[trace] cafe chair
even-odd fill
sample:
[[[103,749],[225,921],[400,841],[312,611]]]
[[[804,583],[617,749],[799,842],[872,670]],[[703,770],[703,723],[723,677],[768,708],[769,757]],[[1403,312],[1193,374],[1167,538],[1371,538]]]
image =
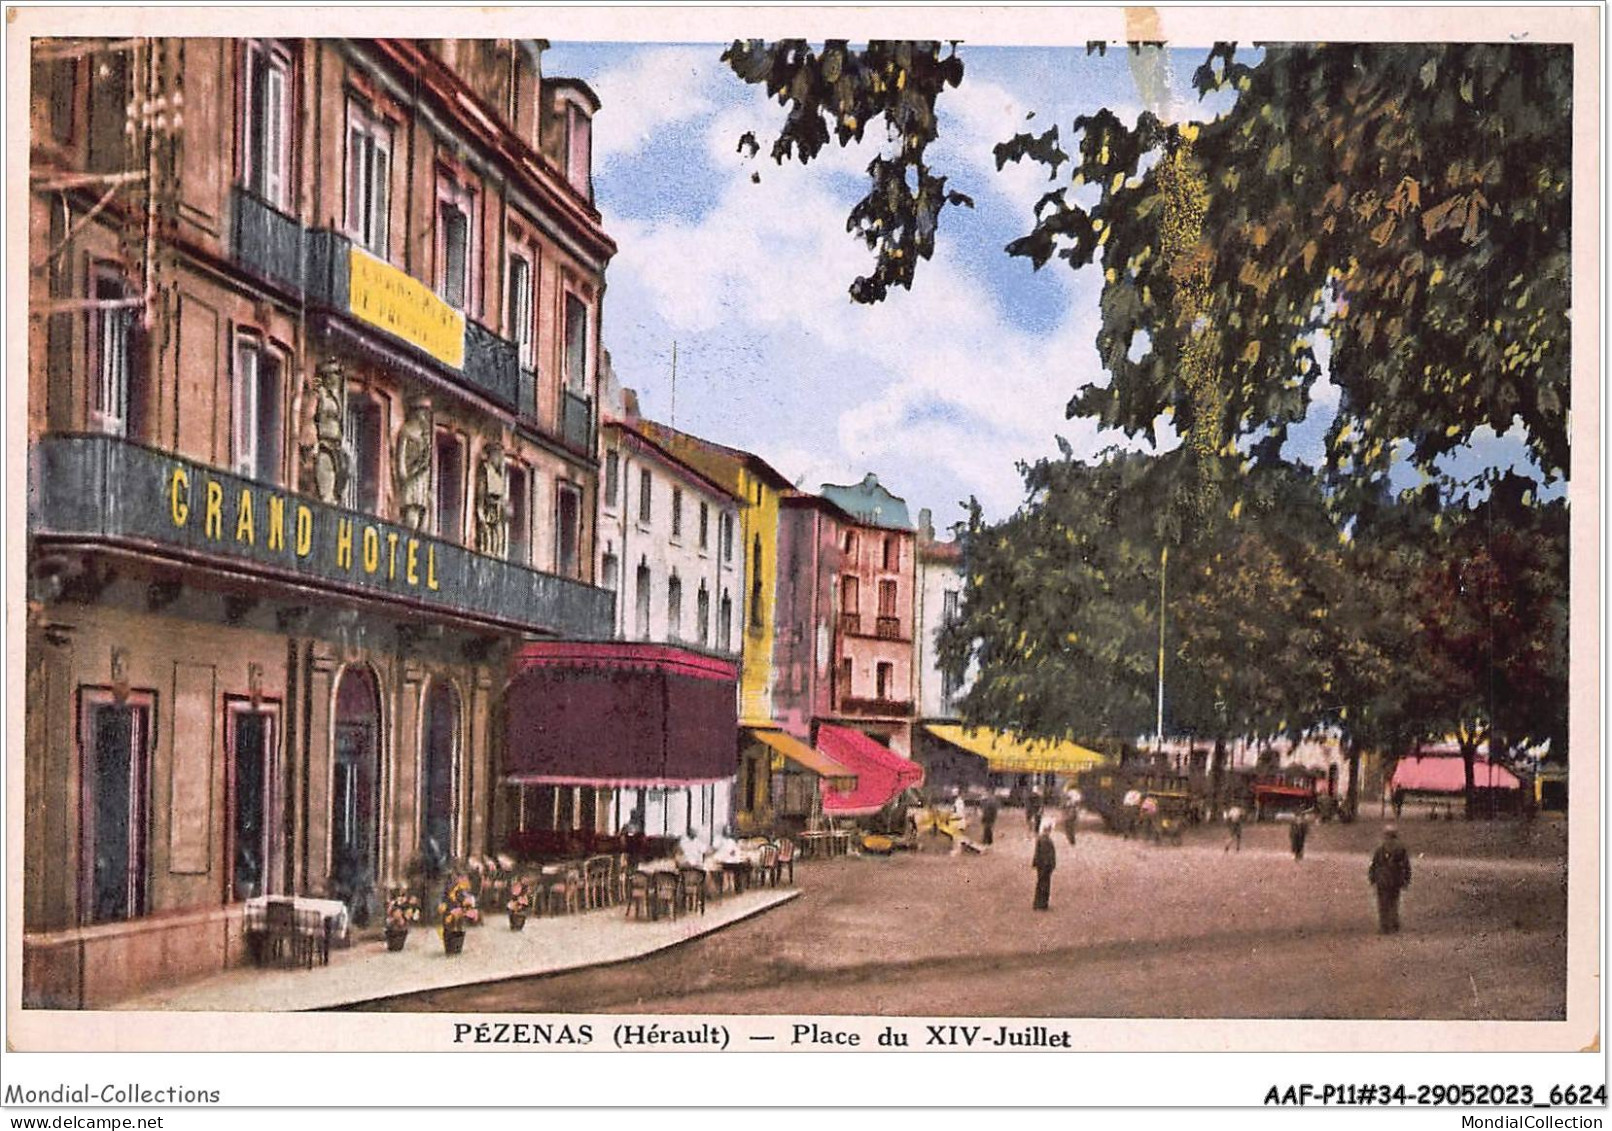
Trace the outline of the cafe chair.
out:
[[[705,914],[707,893],[706,874],[702,867],[686,866],[679,869],[679,900],[683,910],[692,912],[697,908],[701,915]]]
[[[310,968],[317,962],[322,965],[329,965],[330,955],[330,931],[333,926],[318,910],[298,910],[297,915],[297,924],[302,960]]]
[[[794,882],[793,868],[796,856],[796,847],[792,839],[786,837],[780,839],[777,843],[777,856],[774,866],[774,887],[782,882],[782,875],[786,869],[788,873],[788,882],[792,886]]]
[[[549,914],[575,913],[581,910],[584,892],[584,884],[581,870],[575,865],[565,867],[562,874],[553,879],[547,890],[547,897]]]
[[[610,857],[601,855],[589,858],[584,862],[583,869],[584,894],[583,901],[585,909],[595,909],[605,907],[610,901],[610,892],[612,863]]]
[[[759,884],[777,885],[778,878],[779,847],[776,843],[768,842],[759,847],[755,870]]]
[[[654,909],[653,905],[654,885],[653,878],[641,872],[633,871],[625,876],[626,892],[625,900],[626,906],[625,917],[649,918],[653,916]]]
[[[628,902],[631,894],[631,885],[634,872],[628,854],[621,853],[613,859],[611,878],[612,903]]]
[[[271,899],[267,903],[265,938],[263,951],[266,961],[278,963],[289,960],[293,964],[305,964],[312,966],[310,940],[301,930],[295,905],[290,899]]]
[[[656,872],[652,877],[653,885],[651,904],[651,918],[659,918],[663,908],[674,920],[679,913],[682,894],[682,886],[678,872]]]

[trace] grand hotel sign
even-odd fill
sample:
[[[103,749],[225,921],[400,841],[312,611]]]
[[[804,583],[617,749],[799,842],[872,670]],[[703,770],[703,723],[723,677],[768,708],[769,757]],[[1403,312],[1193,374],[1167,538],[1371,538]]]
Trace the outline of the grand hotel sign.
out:
[[[614,596],[605,590],[473,552],[402,527],[106,436],[57,436],[38,441],[30,451],[29,530],[37,539],[108,542],[124,548],[227,564],[237,572],[254,572],[345,592],[398,599],[524,630],[584,638],[610,635]]]

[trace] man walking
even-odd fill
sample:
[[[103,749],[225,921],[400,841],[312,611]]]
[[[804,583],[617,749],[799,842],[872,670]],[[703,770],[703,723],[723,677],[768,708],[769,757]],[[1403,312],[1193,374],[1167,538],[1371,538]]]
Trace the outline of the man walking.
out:
[[[1398,906],[1401,891],[1411,883],[1411,866],[1407,851],[1398,839],[1396,826],[1390,824],[1384,827],[1382,841],[1374,853],[1368,869],[1368,882],[1376,888],[1380,934],[1398,933],[1400,927]]]
[[[982,844],[991,846],[994,842],[994,827],[999,811],[999,804],[993,793],[987,793],[980,806],[980,815],[982,830]]]
[[[1310,826],[1310,820],[1308,811],[1304,811],[1297,814],[1289,830],[1290,838],[1290,846],[1295,860],[1302,860]]]
[[[1229,852],[1234,849],[1240,853],[1241,848],[1244,813],[1240,806],[1233,805],[1225,814],[1230,836],[1222,852]]]
[[[1044,911],[1049,909],[1050,887],[1053,872],[1056,866],[1056,851],[1052,836],[1052,823],[1049,821],[1042,824],[1035,843],[1032,865],[1037,874],[1036,886],[1033,906],[1033,910]]]
[[[1033,835],[1040,827],[1043,808],[1042,799],[1037,790],[1031,790],[1026,797],[1025,804],[1027,825]]]

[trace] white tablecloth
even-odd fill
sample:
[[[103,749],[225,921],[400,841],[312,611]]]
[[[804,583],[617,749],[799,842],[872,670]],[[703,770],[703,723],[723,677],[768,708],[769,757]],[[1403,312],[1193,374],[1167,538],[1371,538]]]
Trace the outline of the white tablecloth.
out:
[[[342,901],[307,897],[293,897],[292,902],[298,913],[309,912],[317,913],[326,926],[331,939],[346,940],[349,928],[349,916],[346,904]],[[248,928],[259,927],[266,922],[269,898],[286,898],[282,896],[273,897],[265,895],[248,899],[245,903],[245,921]]]

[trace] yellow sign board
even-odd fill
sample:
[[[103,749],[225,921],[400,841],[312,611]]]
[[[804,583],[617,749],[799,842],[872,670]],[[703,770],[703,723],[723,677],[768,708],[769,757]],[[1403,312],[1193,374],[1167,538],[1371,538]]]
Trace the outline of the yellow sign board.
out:
[[[353,246],[349,253],[349,310],[353,315],[421,349],[445,364],[457,369],[464,365],[465,315],[455,310],[420,281]]]

